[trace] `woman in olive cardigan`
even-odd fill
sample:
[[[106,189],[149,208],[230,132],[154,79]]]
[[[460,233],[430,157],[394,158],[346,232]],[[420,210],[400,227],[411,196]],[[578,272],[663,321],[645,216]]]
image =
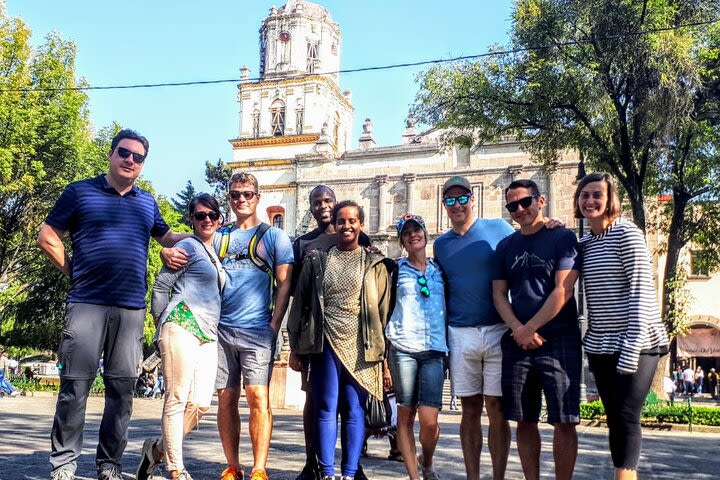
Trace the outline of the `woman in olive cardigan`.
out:
[[[288,327],[292,355],[308,355],[310,362],[310,379],[316,415],[315,422],[315,442],[319,465],[323,478],[332,478],[335,472],[334,455],[337,436],[337,413],[340,412],[343,426],[343,458],[341,468],[342,479],[352,479],[356,472],[364,437],[365,402],[369,394],[381,400],[383,393],[383,361],[385,357],[385,343],[384,332],[390,304],[390,287],[389,274],[392,262],[380,254],[367,251],[358,245],[359,235],[364,223],[364,212],[356,202],[346,201],[338,203],[333,211],[333,220],[338,234],[338,245],[327,251],[313,251],[305,258],[294,296]]]

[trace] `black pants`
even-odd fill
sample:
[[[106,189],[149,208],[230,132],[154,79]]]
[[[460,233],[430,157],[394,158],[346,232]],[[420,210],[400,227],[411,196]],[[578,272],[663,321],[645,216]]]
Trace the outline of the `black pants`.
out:
[[[50,461],[53,471],[63,469],[75,473],[76,461],[81,452],[87,400],[101,357],[104,361],[105,404],[101,422],[96,457],[98,470],[113,466],[121,470],[121,458],[127,443],[127,432],[132,410],[133,392],[142,358],[142,339],[145,310],[79,303],[67,304],[63,336],[59,349],[60,388],[51,435],[51,450]]]
[[[632,374],[621,374],[616,371],[619,354],[609,355],[588,354],[589,366],[594,375],[599,394],[605,409],[608,424],[610,449],[613,463],[616,468],[637,469],[641,447],[642,439],[640,420],[641,412],[659,361],[659,354],[641,354],[636,372]]]

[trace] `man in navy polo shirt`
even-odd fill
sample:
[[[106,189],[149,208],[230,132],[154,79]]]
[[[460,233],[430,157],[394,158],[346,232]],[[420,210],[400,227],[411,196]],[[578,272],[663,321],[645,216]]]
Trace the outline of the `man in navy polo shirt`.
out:
[[[146,266],[150,236],[168,248],[186,235],[172,233],[161,215],[156,202],[150,193],[133,185],[141,171],[150,146],[147,139],[132,130],[124,129],[113,138],[109,155],[109,168],[106,174],[70,184],[63,192],[41,227],[37,244],[59,270],[71,278],[63,334],[58,353],[61,382],[51,436],[52,450],[50,457],[53,480],[71,480],[75,478],[76,460],[81,452],[87,397],[95,376],[101,355],[104,363],[105,407],[99,433],[96,461],[99,480],[121,480],[121,457],[127,443],[127,431],[132,409],[132,395],[142,357],[142,343],[147,291]],[[62,238],[67,232],[71,236],[72,258],[65,249]]]

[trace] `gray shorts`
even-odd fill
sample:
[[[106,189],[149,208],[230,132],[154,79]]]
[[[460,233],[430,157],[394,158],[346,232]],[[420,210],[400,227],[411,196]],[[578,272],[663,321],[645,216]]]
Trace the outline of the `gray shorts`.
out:
[[[133,309],[84,303],[68,303],[66,307],[65,321],[58,353],[58,367],[63,378],[72,379],[88,379],[95,378],[101,356],[103,356],[104,378],[129,378],[138,377],[142,360],[142,346],[145,315],[145,309]]]
[[[216,382],[216,389],[220,389],[240,386],[242,380],[242,385],[269,385],[274,361],[276,341],[276,335],[273,329],[269,326],[261,328],[239,328],[227,327],[220,325],[218,329],[218,341],[220,346],[218,354],[218,366]]]

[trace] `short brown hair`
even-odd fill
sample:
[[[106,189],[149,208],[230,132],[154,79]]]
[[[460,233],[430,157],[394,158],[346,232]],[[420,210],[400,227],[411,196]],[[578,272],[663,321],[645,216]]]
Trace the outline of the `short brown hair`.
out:
[[[253,175],[249,173],[241,172],[237,172],[232,175],[230,180],[228,183],[228,191],[235,183],[242,183],[240,184],[248,183],[252,184],[256,193],[259,191],[259,187],[257,178]]]
[[[608,204],[604,216],[612,222],[621,215],[621,206],[617,187],[613,178],[608,172],[595,172],[587,175],[580,180],[577,186],[574,196],[574,217],[579,219],[584,218],[579,208],[578,204],[579,196],[583,188],[590,183],[597,182],[605,182],[607,189]]]

